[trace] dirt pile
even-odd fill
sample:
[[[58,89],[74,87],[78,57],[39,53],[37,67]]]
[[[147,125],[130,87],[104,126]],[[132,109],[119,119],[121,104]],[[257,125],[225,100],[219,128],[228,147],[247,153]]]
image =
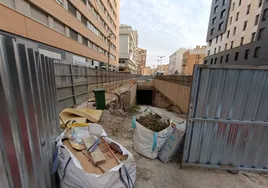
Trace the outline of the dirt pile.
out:
[[[145,127],[155,132],[159,132],[165,129],[170,125],[168,124],[170,123],[161,121],[161,117],[159,115],[155,114],[151,114],[144,116],[139,116],[141,117],[137,118],[137,122],[138,122]]]

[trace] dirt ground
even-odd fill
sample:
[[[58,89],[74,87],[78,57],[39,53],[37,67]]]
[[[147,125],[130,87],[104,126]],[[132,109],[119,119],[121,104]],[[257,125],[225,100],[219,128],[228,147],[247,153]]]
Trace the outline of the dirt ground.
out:
[[[109,137],[120,143],[132,153],[135,159],[137,166],[137,171],[136,188],[261,188],[268,187],[268,174],[259,174],[255,173],[241,172],[235,175],[229,173],[225,171],[204,169],[200,168],[186,167],[180,170],[180,165],[177,163],[169,163],[165,164],[157,159],[155,160],[148,159],[135,152],[132,141],[133,134],[133,130],[131,127],[131,117],[119,110],[110,110],[112,111],[105,110],[99,123],[103,126]]]

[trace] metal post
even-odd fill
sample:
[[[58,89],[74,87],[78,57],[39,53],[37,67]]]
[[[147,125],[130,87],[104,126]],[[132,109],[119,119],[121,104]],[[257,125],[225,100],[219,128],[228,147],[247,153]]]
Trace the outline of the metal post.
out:
[[[71,74],[72,86],[73,94],[74,98],[73,96],[74,100],[74,104],[77,105],[76,93],[75,89],[75,85],[73,71],[73,66],[71,63],[70,68]]]

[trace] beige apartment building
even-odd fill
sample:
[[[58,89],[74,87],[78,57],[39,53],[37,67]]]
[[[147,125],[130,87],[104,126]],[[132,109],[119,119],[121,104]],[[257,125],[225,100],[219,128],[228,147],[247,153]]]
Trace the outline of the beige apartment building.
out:
[[[212,2],[210,19],[207,37],[208,46],[207,51],[207,56],[205,60],[205,64],[219,64],[223,63],[236,64],[254,64],[258,65],[263,64],[267,64],[267,58],[268,56],[266,52],[267,34],[268,6],[268,1],[264,0],[221,0]]]
[[[138,69],[137,62],[138,38],[138,33],[137,31],[132,29],[132,27],[124,24],[121,24],[120,27],[119,35],[120,39],[119,38],[120,42],[119,49],[120,47],[119,54],[119,71],[122,72],[129,72],[133,74],[137,74],[137,67]]]
[[[142,67],[143,69],[146,65],[147,50],[146,49],[138,48],[137,51],[137,70],[138,74],[142,74]]]
[[[119,47],[119,11],[120,7],[119,0],[0,0],[0,34],[11,36],[19,42],[23,43],[37,51],[50,57],[71,63],[78,64],[83,64],[93,68],[102,68],[107,69],[108,57],[109,56],[110,69],[114,71],[118,71]],[[110,55],[109,52],[109,43],[110,45]]]
[[[159,73],[163,73],[163,75],[168,75],[169,71],[169,64],[166,64],[162,65],[158,65],[157,68],[157,72]]]
[[[196,48],[188,50],[183,54],[182,72],[183,75],[192,75],[193,73],[193,69],[195,64],[203,64],[205,56],[206,56],[206,46],[196,46]]]

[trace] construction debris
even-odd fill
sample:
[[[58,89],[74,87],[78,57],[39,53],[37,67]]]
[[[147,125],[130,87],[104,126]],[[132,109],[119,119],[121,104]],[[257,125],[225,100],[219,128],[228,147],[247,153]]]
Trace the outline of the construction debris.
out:
[[[77,123],[73,126],[68,124],[68,127],[57,140],[57,147],[59,148],[58,159],[58,172],[61,182],[62,187],[92,187],[96,188],[101,187],[123,187],[127,181],[129,188],[134,186],[136,174],[136,166],[132,154],[120,144],[108,138],[106,133],[100,125],[96,124],[90,124],[90,122],[86,128],[83,123],[81,128]],[[77,150],[72,143],[75,143],[79,145],[83,145],[84,149]]]
[[[138,122],[145,127],[155,132],[159,132],[167,128],[168,126],[169,128],[169,123],[162,120],[161,116],[160,116],[157,114],[149,114],[145,116],[141,116],[137,118],[137,122]]]

